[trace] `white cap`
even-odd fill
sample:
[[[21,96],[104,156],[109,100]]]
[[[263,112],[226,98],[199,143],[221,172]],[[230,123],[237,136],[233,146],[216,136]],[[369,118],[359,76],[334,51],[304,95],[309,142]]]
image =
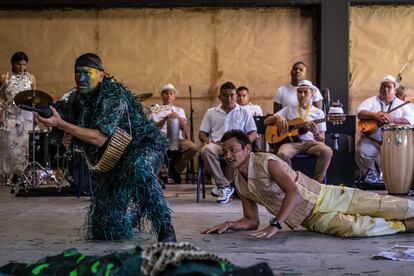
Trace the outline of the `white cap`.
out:
[[[177,96],[179,93],[179,91],[175,89],[174,85],[170,83],[169,83],[165,85],[164,85],[161,90],[160,94],[162,94],[163,91],[169,90],[173,90]]]
[[[303,80],[300,82],[299,83],[296,89],[296,90],[302,87],[306,87],[311,88],[314,94],[316,94],[318,90],[317,87],[313,85],[311,81],[307,80]]]
[[[382,79],[381,83],[386,82],[390,82],[394,83],[396,89],[399,86],[398,81],[397,83],[396,78],[391,75],[387,75]]]

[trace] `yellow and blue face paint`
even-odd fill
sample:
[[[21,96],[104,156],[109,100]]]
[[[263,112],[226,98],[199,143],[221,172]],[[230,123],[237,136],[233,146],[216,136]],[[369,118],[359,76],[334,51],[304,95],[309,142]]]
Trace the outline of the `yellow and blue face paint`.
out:
[[[99,84],[101,80],[101,76],[100,71],[94,68],[86,67],[76,67],[75,70],[75,77],[76,85],[78,89],[79,93],[84,94],[84,95],[88,94],[96,88]]]

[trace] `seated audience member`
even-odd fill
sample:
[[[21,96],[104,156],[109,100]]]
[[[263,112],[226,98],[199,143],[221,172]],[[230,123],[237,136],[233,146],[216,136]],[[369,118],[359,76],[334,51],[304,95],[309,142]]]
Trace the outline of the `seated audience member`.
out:
[[[169,163],[168,173],[175,183],[181,183],[181,173],[196,153],[198,149],[197,145],[184,137],[183,133],[185,133],[186,117],[184,109],[173,105],[178,92],[172,84],[166,84],[161,91],[162,105],[157,108],[153,108],[149,118],[156,122],[161,131],[167,135],[167,119],[176,117],[180,119],[179,149],[177,154],[173,154]]]
[[[287,163],[291,166],[291,159],[299,153],[304,153],[316,155],[317,161],[314,175],[314,179],[322,183],[323,181],[333,153],[331,148],[324,144],[325,138],[326,122],[315,124],[314,120],[326,118],[322,110],[312,105],[311,101],[317,89],[309,80],[302,80],[297,87],[297,98],[299,104],[291,105],[285,107],[275,114],[265,119],[265,125],[275,124],[282,133],[288,132],[288,120],[300,118],[307,123],[304,128],[299,129],[299,136],[296,141],[290,136],[289,142],[285,143],[278,149],[277,156]]]
[[[403,101],[411,100],[408,97],[408,93],[409,89],[407,87],[400,85],[396,90],[396,97]],[[414,103],[410,103],[408,104],[407,104],[411,109],[414,113]]]
[[[212,191],[212,195],[217,196],[217,203],[227,203],[234,192],[234,188],[230,184],[233,178],[232,171],[227,168],[224,173],[220,164],[219,156],[223,154],[220,141],[223,134],[227,131],[233,129],[238,129],[246,132],[250,140],[254,141],[257,135],[256,128],[253,118],[246,109],[239,106],[236,102],[236,88],[232,82],[227,82],[221,85],[218,97],[221,102],[218,106],[208,109],[202,121],[199,132],[199,139],[204,145],[201,150],[201,154],[206,168],[215,180],[216,186]]]
[[[357,143],[356,148],[356,162],[360,171],[360,176],[364,181],[366,183],[375,183],[382,182],[382,173],[380,169],[381,128],[378,126],[385,124],[414,124],[414,112],[406,105],[401,107],[390,113],[388,113],[391,109],[403,103],[404,102],[395,96],[397,85],[396,79],[392,76],[388,75],[380,82],[379,93],[377,96],[373,96],[363,101],[357,108],[357,116],[359,120],[372,120],[374,128],[372,133],[365,133],[361,131],[361,137]]]
[[[249,111],[249,113],[253,116],[263,116],[263,113],[261,108],[259,105],[255,105],[250,102],[250,94],[248,88],[243,86],[241,86],[236,89],[237,99],[237,104],[238,104]]]
[[[250,101],[250,93],[247,87],[243,86],[241,86],[236,89],[237,99],[237,103],[244,108],[249,111],[249,113],[253,116],[263,116],[262,108],[258,105],[252,104]],[[257,134],[257,138],[253,143],[254,151],[258,151],[265,150],[266,146],[262,144],[263,138],[261,134]]]
[[[276,113],[284,107],[291,105],[297,105],[296,89],[298,85],[302,80],[306,79],[307,68],[305,64],[301,61],[300,61],[293,64],[290,74],[291,76],[291,82],[278,88],[275,94],[274,101],[274,112]],[[314,95],[312,99],[312,103],[317,107],[321,109],[322,107],[322,102],[323,98],[318,88],[316,88]]]
[[[268,226],[249,235],[259,238],[269,238],[275,235],[285,224],[291,229],[295,229],[300,225],[311,231],[345,237],[364,237],[394,234],[400,232],[414,232],[414,201],[409,199],[383,195],[343,186],[334,186],[321,184],[298,171],[295,171],[282,160],[271,153],[252,153],[250,140],[245,133],[234,129],[224,134],[222,138],[224,156],[227,162],[235,171],[235,185],[242,203],[243,215],[241,219],[233,221],[227,221],[204,231],[205,234],[216,233],[221,234],[229,231],[250,230],[255,230],[259,227],[260,221],[257,203],[264,206],[275,217],[270,220]]]

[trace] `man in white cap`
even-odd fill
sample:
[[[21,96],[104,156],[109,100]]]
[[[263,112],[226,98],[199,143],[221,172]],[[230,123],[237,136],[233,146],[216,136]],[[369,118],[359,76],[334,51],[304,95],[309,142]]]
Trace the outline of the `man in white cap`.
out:
[[[324,144],[325,139],[326,123],[324,122],[317,124],[312,121],[325,118],[324,112],[320,109],[312,105],[312,99],[317,89],[309,80],[303,80],[298,84],[297,91],[297,96],[298,104],[288,105],[272,116],[265,118],[265,125],[276,125],[282,134],[288,132],[288,124],[287,120],[301,118],[304,122],[308,122],[304,128],[299,129],[299,137],[288,137],[289,141],[280,146],[276,155],[291,166],[291,159],[299,153],[305,153],[318,156],[314,175],[314,179],[322,183],[323,181],[333,153],[331,148]]]
[[[275,94],[274,99],[274,111],[275,113],[287,106],[292,105],[298,105],[296,93],[296,89],[298,85],[302,80],[306,79],[307,67],[304,62],[298,61],[293,64],[290,72],[291,78],[291,82],[278,88]],[[322,107],[322,102],[323,98],[318,88],[316,88],[314,95],[312,99],[312,103],[317,107],[321,109]]]
[[[403,103],[403,101],[397,98],[395,95],[398,84],[393,76],[387,74],[380,83],[379,93],[377,96],[373,96],[363,101],[357,108],[357,116],[359,120],[373,120],[377,121],[378,125],[389,124],[414,124],[414,112],[406,105],[390,113],[389,112],[391,109]],[[382,174],[380,168],[380,158],[381,130],[379,126],[373,133],[369,134],[361,133],[361,137],[356,146],[356,162],[360,171],[360,176],[364,181],[366,183],[375,183],[382,182]]]
[[[178,154],[172,155],[169,163],[168,174],[173,179],[175,184],[181,183],[181,172],[185,169],[187,165],[194,156],[198,149],[197,145],[185,137],[186,115],[184,109],[173,105],[174,102],[179,92],[170,82],[162,87],[161,91],[162,105],[152,109],[150,116],[151,119],[156,122],[161,131],[167,135],[167,122],[168,118],[178,117],[180,121],[179,126],[180,130],[179,139],[179,147]]]

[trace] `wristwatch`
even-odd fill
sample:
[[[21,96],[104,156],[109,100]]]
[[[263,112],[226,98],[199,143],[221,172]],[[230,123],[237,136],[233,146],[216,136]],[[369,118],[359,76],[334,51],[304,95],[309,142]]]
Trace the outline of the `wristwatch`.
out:
[[[274,226],[280,230],[282,229],[282,226],[279,221],[275,216],[274,218],[272,218],[269,222],[270,225],[273,226]]]

